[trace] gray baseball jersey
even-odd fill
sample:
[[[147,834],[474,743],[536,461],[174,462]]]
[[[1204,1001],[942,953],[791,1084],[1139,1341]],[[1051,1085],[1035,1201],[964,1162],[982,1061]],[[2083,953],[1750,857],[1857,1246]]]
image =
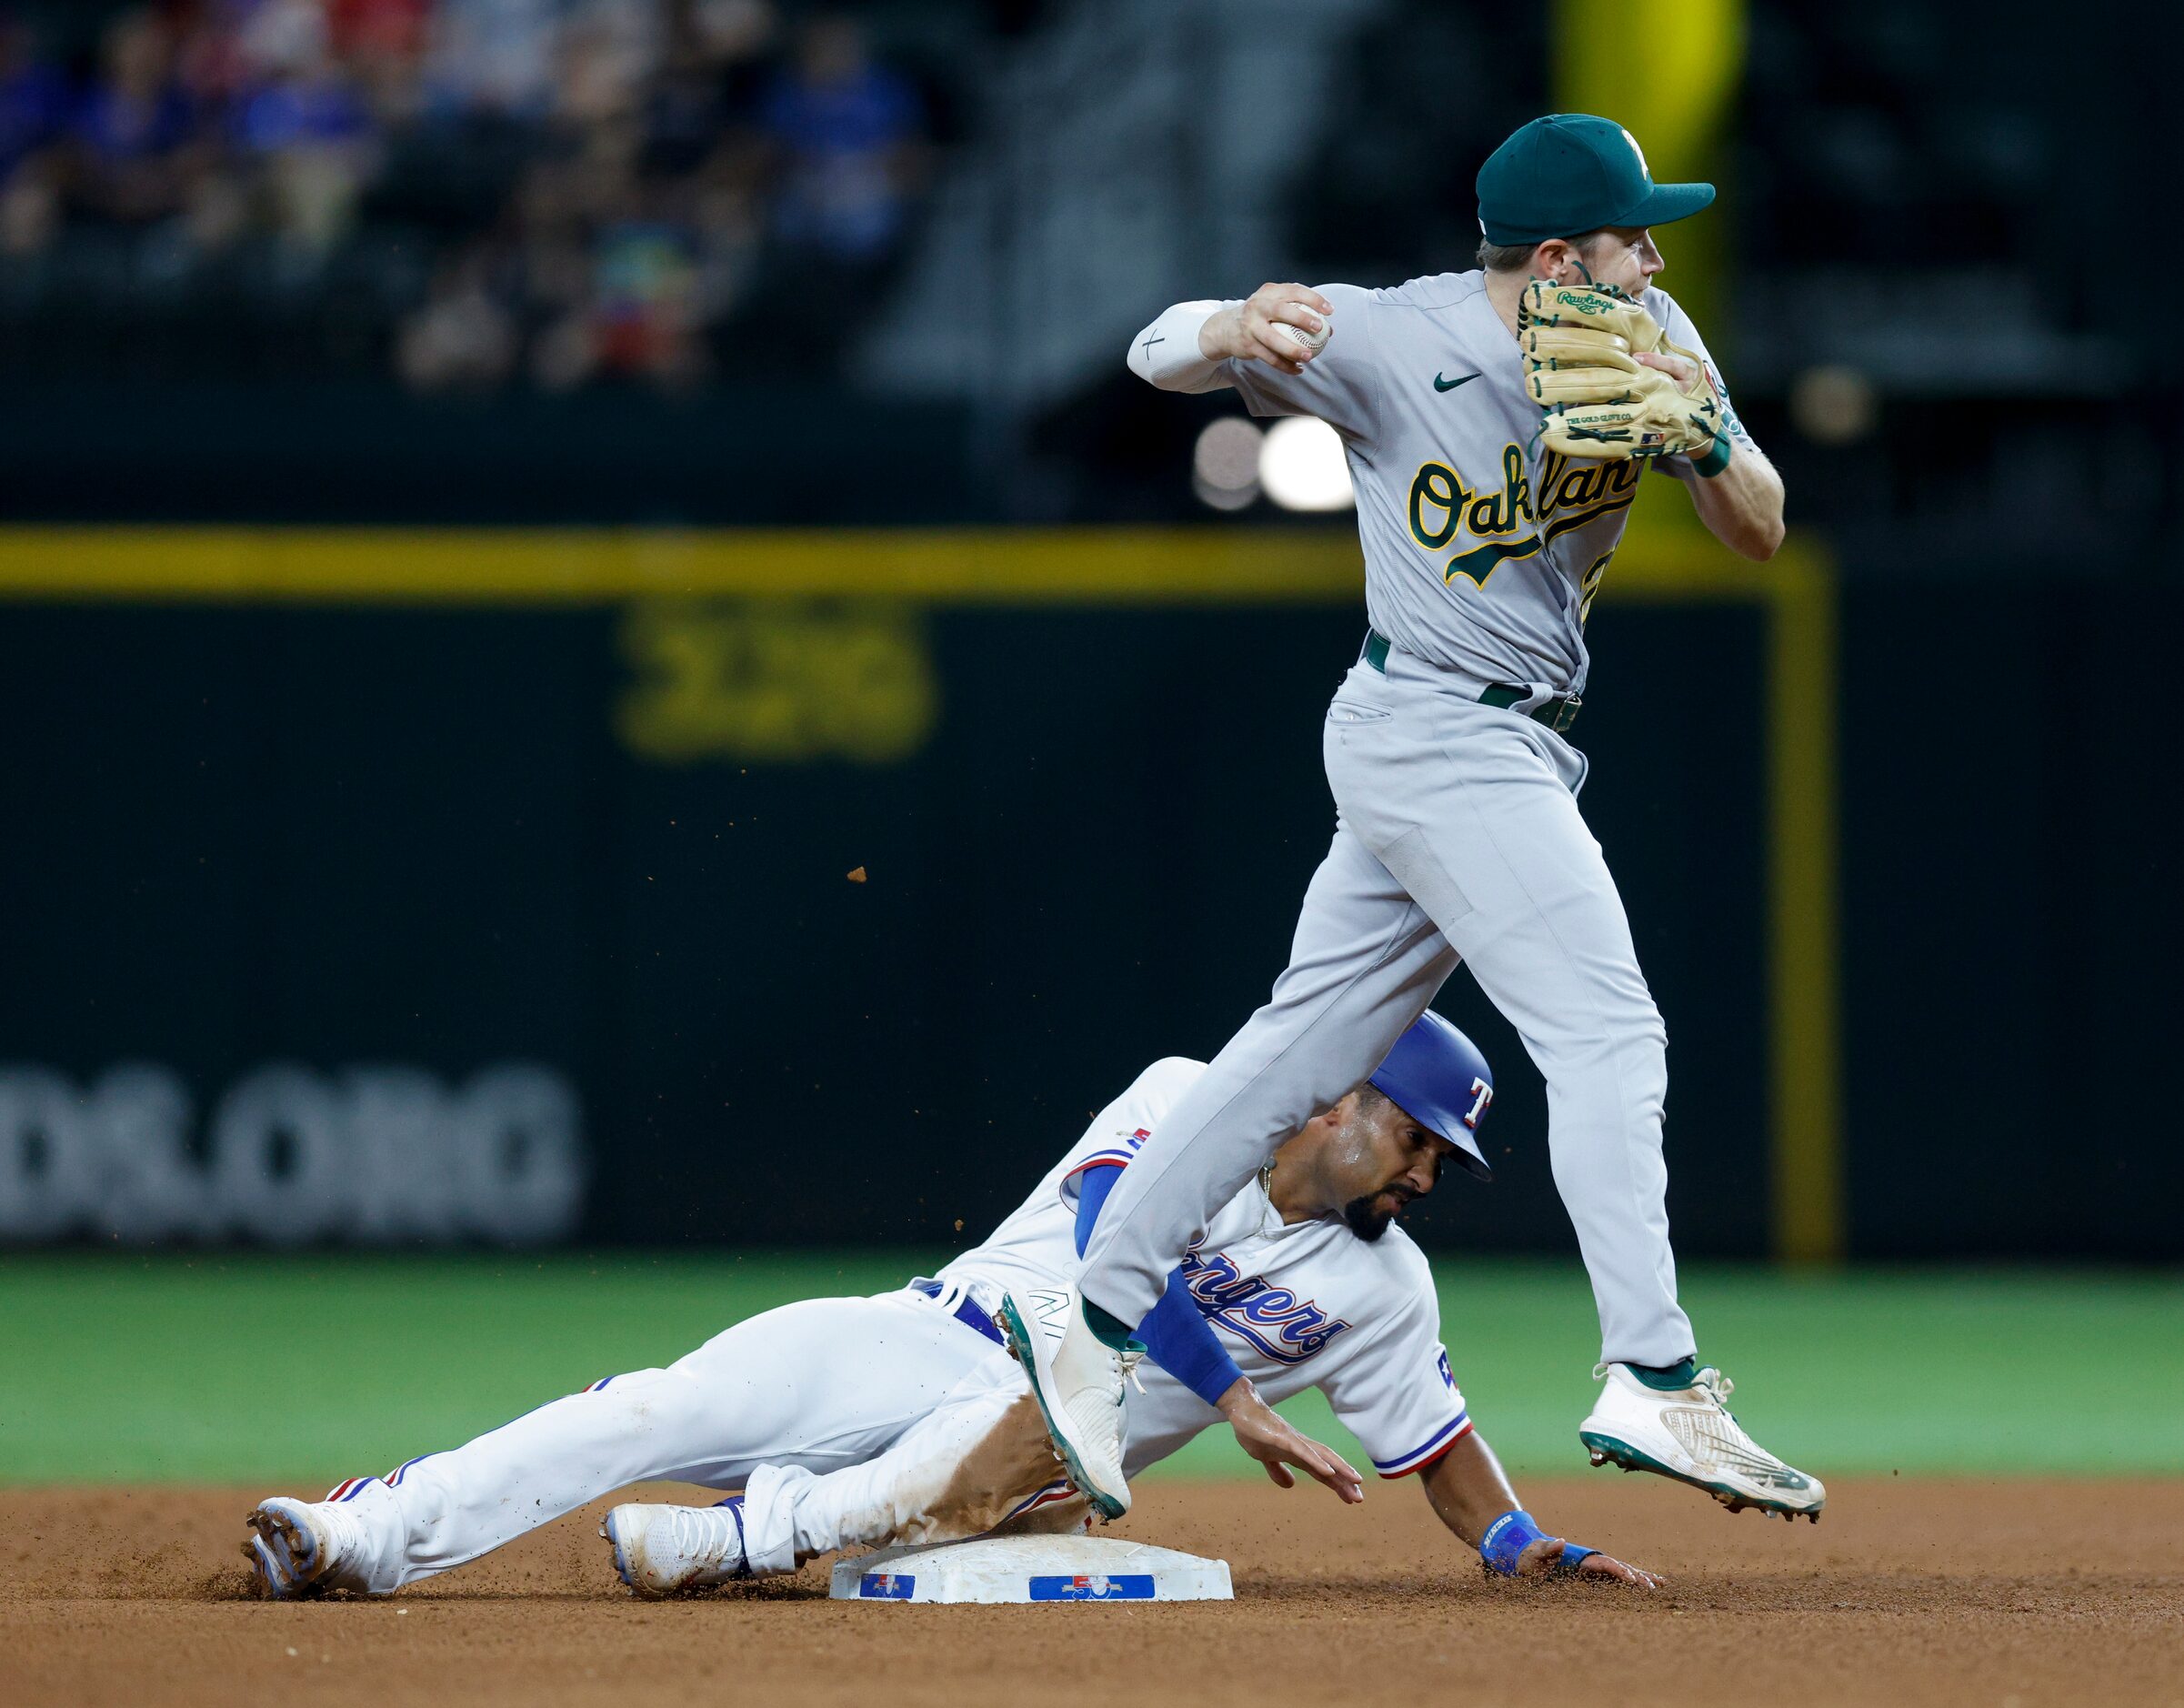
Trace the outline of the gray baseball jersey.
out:
[[[1331,340],[1295,377],[1262,363],[1207,360],[1197,341],[1219,302],[1176,304],[1132,341],[1130,367],[1162,389],[1199,392],[1234,385],[1255,413],[1317,415],[1343,437],[1358,506],[1370,618],[1396,649],[1355,664],[1333,696],[1320,744],[1338,827],[1301,908],[1289,964],[1263,1004],[1180,1098],[1111,1191],[1079,1271],[1083,1294],[1127,1321],[1140,1320],[1160,1297],[1171,1267],[1282,1141],[1379,1063],[1460,960],[1519,1034],[1548,1084],[1553,1172],[1584,1255],[1600,1316],[1603,1361],[1674,1364],[1696,1344],[1676,1295],[1662,1136],[1667,1076],[1665,1035],[1608,864],[1576,804],[1587,761],[1557,734],[1481,693],[1489,683],[1526,686],[1536,698],[1585,686],[1584,615],[1624,528],[1645,464],[1545,456],[1517,343],[1475,271],[1375,290],[1331,285]],[[1704,354],[1689,321],[1663,292],[1647,291],[1645,304],[1678,344]],[[1661,461],[1696,484],[1688,458]]]
[[[1311,415],[1327,422],[1343,437],[1355,490],[1370,623],[1404,652],[1487,683],[1523,685],[1536,692],[1582,693],[1589,668],[1583,622],[1621,536],[1646,463],[1570,459],[1547,452],[1538,438],[1543,411],[1526,393],[1521,352],[1487,295],[1483,271],[1432,276],[1380,290],[1337,284],[1318,287],[1334,306],[1329,343],[1294,377],[1259,361],[1197,359],[1196,328],[1220,303],[1180,304],[1140,334],[1131,351],[1132,368],[1166,389],[1201,391],[1233,385],[1255,416]],[[1674,342],[1707,356],[1696,328],[1666,292],[1648,288],[1642,300]],[[1688,458],[1660,458],[1663,470],[1688,476]]]

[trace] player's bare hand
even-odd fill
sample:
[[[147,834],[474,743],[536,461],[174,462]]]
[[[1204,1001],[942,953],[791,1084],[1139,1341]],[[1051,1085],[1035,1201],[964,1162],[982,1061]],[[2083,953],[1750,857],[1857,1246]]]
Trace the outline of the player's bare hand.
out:
[[[1237,307],[1223,311],[1207,320],[1200,335],[1201,353],[1212,360],[1226,357],[1262,361],[1287,374],[1299,375],[1314,353],[1277,328],[1285,324],[1317,336],[1334,312],[1333,304],[1317,291],[1297,284],[1267,283]]]
[[[1362,1478],[1337,1453],[1298,1432],[1265,1402],[1248,1379],[1238,1379],[1217,1402],[1244,1452],[1265,1467],[1270,1479],[1284,1489],[1296,1486],[1289,1467],[1295,1466],[1335,1492],[1346,1504],[1363,1502]]]
[[[1698,383],[1701,370],[1697,363],[1683,357],[1667,353],[1642,352],[1635,355],[1634,358],[1638,363],[1668,374],[1679,389],[1688,392]]]
[[[1561,1574],[1600,1578],[1629,1583],[1648,1590],[1661,1588],[1667,1581],[1664,1576],[1626,1563],[1596,1550],[1586,1554],[1572,1572],[1562,1564],[1561,1558],[1567,1544],[1563,1539],[1549,1537],[1530,1543],[1518,1558],[1518,1575]]]

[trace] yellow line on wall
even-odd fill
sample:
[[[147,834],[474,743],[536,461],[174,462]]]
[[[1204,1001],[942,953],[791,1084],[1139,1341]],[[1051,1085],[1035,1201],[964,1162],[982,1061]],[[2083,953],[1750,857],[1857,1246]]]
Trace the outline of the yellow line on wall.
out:
[[[937,603],[1044,604],[1285,603],[1362,604],[1363,572],[1354,526],[1317,528],[1191,528],[668,530],[151,527],[0,527],[0,598],[201,602],[593,605],[651,597],[883,597]],[[1608,598],[1768,598],[1772,567],[1744,564],[1694,530],[1651,527],[1640,514],[1602,588]]]
[[[1362,568],[1354,529],[757,530],[522,530],[105,527],[0,530],[0,598],[335,603],[356,602],[587,605],[652,597],[886,597],[932,602],[1323,602],[1361,599]]]
[[[1773,1250],[1782,1258],[1807,1262],[1841,1261],[1847,1249],[1838,999],[1836,598],[1832,577],[1801,556],[1784,565],[1769,606],[1769,855]]]

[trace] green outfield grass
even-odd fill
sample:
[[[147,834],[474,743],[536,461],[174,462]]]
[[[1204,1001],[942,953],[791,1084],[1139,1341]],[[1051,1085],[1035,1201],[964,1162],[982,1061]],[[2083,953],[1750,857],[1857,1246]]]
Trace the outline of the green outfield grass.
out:
[[[587,1257],[13,1256],[0,1259],[0,1481],[331,1482],[445,1447],[606,1373],[666,1362],[737,1319],[796,1298],[885,1290],[923,1267],[917,1254],[663,1256],[616,1252]],[[1812,1275],[1694,1265],[1683,1285],[1705,1354],[1738,1380],[1737,1409],[1767,1444],[1824,1473],[2184,1473],[2184,1275],[2029,1271],[1863,1271]],[[1582,1271],[1572,1264],[1439,1263],[1444,1339],[1476,1420],[1518,1475],[1582,1469],[1574,1431],[1588,1402],[1595,1318]],[[1186,1474],[1259,1473],[1211,1435],[1163,1469]],[[1302,1426],[1353,1446],[1313,1395],[1288,1407]]]

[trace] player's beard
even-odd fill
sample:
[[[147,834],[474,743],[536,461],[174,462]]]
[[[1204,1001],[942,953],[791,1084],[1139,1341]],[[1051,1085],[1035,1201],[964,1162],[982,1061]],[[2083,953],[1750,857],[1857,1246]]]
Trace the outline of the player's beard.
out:
[[[1343,1206],[1343,1219],[1352,1232],[1362,1241],[1370,1243],[1379,1240],[1410,1201],[1409,1195],[1398,1191],[1398,1208],[1392,1211],[1379,1210],[1378,1204],[1390,1190],[1384,1188],[1379,1191],[1355,1198]]]

